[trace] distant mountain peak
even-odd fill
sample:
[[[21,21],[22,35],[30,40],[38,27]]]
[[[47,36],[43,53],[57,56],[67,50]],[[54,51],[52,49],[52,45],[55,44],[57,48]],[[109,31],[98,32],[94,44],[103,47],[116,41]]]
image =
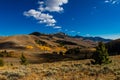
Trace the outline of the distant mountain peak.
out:
[[[46,35],[50,36],[51,35],[59,38],[71,37],[74,38],[82,38],[84,40],[90,40],[96,42],[101,42],[99,41],[106,42],[110,42],[112,40],[110,39],[105,39],[101,37],[93,37],[89,36],[91,37],[86,37],[78,35],[74,36],[70,36],[63,32],[59,32],[52,34],[48,34],[50,35],[46,34],[39,32],[32,32],[34,33],[30,33],[30,35],[40,36],[44,35],[42,36]]]
[[[101,37],[86,37],[77,35],[73,37],[76,38],[83,38],[85,40],[91,40],[97,42],[101,41],[104,42],[110,42],[112,40],[110,39],[105,39]]]
[[[63,32],[59,32],[52,35],[60,38],[62,38],[69,36]]]
[[[37,32],[33,32],[28,35],[33,35],[37,36],[44,35],[43,33]]]
[[[54,34],[63,35],[67,35],[63,32],[58,32]]]

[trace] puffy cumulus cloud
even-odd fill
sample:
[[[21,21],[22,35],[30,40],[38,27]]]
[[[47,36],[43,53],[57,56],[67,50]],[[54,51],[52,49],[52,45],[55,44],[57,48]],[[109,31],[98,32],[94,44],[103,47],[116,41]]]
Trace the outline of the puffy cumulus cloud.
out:
[[[37,11],[33,9],[30,10],[26,12],[24,12],[24,15],[30,17],[32,17],[39,21],[39,23],[46,23],[47,26],[54,26],[56,22],[56,21],[53,17],[53,16],[47,13],[43,13],[39,11]]]
[[[103,2],[107,3],[114,4],[119,4],[120,2],[120,0],[106,0]]]
[[[40,5],[42,3],[42,6],[40,6],[40,10],[43,9],[43,5],[44,6],[44,10],[52,12],[60,12],[64,10],[62,6],[63,4],[67,4],[68,2],[68,0],[46,0],[45,3],[40,2],[39,1]]]
[[[36,19],[36,21],[37,19],[39,23],[43,23],[47,25],[45,26],[53,26],[53,28],[58,28],[56,29],[62,28],[60,26],[56,26],[56,22],[58,22],[54,19],[53,15],[48,14],[52,12],[57,12],[58,13],[63,11],[64,10],[62,6],[63,6],[63,5],[68,3],[68,0],[46,0],[44,1],[40,1],[38,2],[39,6],[37,10],[33,9],[28,10],[30,11],[26,11],[25,10],[24,15],[28,17],[32,17]]]

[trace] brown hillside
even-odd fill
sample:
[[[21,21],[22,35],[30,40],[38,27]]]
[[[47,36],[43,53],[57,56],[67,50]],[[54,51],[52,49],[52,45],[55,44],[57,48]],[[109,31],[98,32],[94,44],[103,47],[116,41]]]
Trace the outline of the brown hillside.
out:
[[[38,45],[41,45],[41,43],[37,44],[36,41],[42,42],[46,43],[45,44],[41,46],[46,46],[51,48],[55,47],[59,47],[64,46],[68,48],[73,47],[79,47],[83,48],[83,47],[85,48],[90,47],[94,47],[95,45],[96,44],[92,41],[88,40],[84,40],[81,38],[73,38],[66,36],[64,38],[62,37],[57,37],[57,35],[53,36],[55,35],[42,35],[38,36],[32,35],[16,35],[16,36],[0,37],[0,49],[19,49],[23,50],[24,49],[28,46],[32,46],[34,50],[38,49]]]

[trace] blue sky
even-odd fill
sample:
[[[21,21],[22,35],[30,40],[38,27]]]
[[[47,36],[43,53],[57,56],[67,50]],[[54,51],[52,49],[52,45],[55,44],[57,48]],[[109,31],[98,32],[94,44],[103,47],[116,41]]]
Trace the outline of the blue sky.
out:
[[[1,36],[8,35],[27,34],[32,32],[37,31],[45,33],[52,33],[59,32],[61,31],[71,35],[93,36],[100,36],[106,38],[111,38],[113,39],[120,38],[120,0],[0,0],[0,25],[1,29],[0,30],[0,34]]]

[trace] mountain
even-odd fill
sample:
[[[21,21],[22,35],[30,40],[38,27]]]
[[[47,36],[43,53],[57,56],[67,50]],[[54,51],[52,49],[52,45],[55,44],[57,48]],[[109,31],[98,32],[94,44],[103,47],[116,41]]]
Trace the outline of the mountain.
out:
[[[53,34],[48,34],[50,35],[48,36],[54,36],[60,38],[70,37],[73,38],[80,38],[84,40],[90,40],[96,42],[100,42],[101,41],[106,43],[112,41],[111,39],[107,39],[100,37],[86,37],[77,35],[75,36],[70,36],[62,32],[60,32]],[[29,35],[34,35],[38,36],[43,35],[49,35],[47,34],[45,34],[38,32],[34,32]]]
[[[0,49],[3,50],[13,50],[18,51],[19,49],[22,53],[22,51],[25,52],[25,51],[30,52],[41,52],[45,50],[42,50],[42,48],[47,49],[45,48],[49,49],[48,48],[52,50],[50,51],[57,51],[57,50],[61,51],[67,49],[76,47],[83,48],[87,48],[91,47],[91,48],[96,46],[96,43],[95,42],[91,40],[87,40],[80,38],[74,38],[61,32],[53,34],[45,34],[38,32],[35,32],[31,33],[27,35],[19,35],[4,37],[0,37]],[[28,48],[32,48],[33,49],[28,49]]]
[[[91,40],[95,42],[100,42],[101,41],[106,43],[107,42],[113,41],[110,39],[106,39],[99,37],[85,37],[76,35],[76,36],[73,37],[76,38],[83,38],[85,40]]]
[[[52,34],[46,34],[38,32],[34,32],[27,35],[22,35],[8,36],[0,37],[0,55],[4,56],[8,56],[8,51],[11,55],[12,52],[12,57],[14,57],[19,58],[21,53],[25,53],[24,54],[30,62],[36,63],[37,62],[47,62],[52,61],[63,60],[67,58],[72,59],[76,59],[91,58],[92,55],[95,50],[94,46],[95,47],[97,46],[97,42],[96,42],[92,40],[86,39],[83,37],[76,37],[70,36],[66,34],[61,32]],[[65,54],[67,55],[63,56],[68,49],[70,50],[72,47],[73,51],[75,48],[80,49],[80,53],[79,55],[73,54]]]
[[[40,32],[33,32],[28,35],[32,35],[39,36],[47,35],[49,34],[45,34]]]
[[[110,39],[106,39],[99,37],[91,37],[75,36],[70,36],[62,32],[51,34],[46,34],[38,32],[35,32],[31,33],[27,35],[20,35],[12,36],[4,37],[0,37],[0,48],[1,50],[5,49],[10,50],[18,50],[32,52],[38,52],[36,51],[41,52],[45,50],[42,50],[42,48],[47,49],[45,48],[49,49],[48,48],[52,51],[61,51],[66,49],[75,48],[73,47],[86,48],[92,48],[96,46],[97,44],[96,42],[100,41],[107,42],[111,41]],[[33,48],[31,49],[26,49],[28,48]]]
[[[51,34],[54,36],[59,38],[63,38],[68,37],[68,35],[62,32],[57,32],[59,33]]]

